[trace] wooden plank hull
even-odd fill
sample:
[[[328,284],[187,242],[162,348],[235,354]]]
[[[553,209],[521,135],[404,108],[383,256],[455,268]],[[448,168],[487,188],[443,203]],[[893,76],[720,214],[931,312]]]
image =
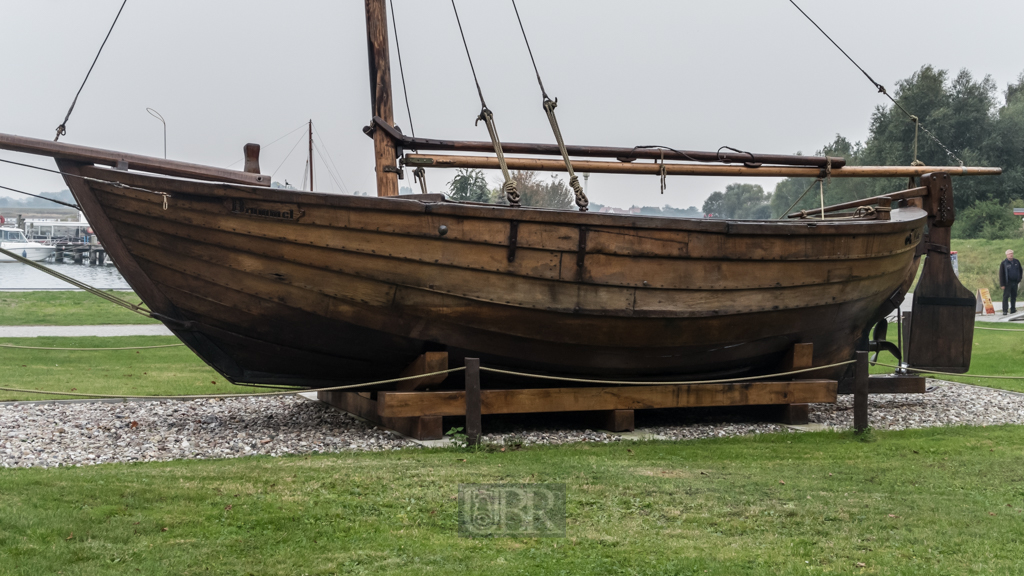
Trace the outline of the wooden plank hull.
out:
[[[888,301],[897,290],[905,293],[918,263],[914,256],[926,218],[922,210],[894,211],[892,221],[781,222],[686,220],[453,204],[431,196],[425,199],[352,197],[179,180],[57,161],[62,170],[134,188],[71,177],[65,178],[127,281],[153,310],[173,320],[167,324],[200,356],[232,381],[305,385],[356,382],[395,377],[424,351],[447,351],[455,366],[466,356],[480,357],[485,365],[566,375],[613,378],[666,379],[744,376],[772,373],[795,342],[813,343],[815,366],[850,359],[865,330],[892,308]],[[170,194],[167,210],[155,192]],[[812,377],[838,377],[838,370]]]

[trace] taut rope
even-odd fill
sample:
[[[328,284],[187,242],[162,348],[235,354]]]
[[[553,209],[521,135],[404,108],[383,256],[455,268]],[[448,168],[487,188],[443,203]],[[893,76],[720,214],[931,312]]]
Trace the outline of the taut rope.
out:
[[[107,34],[98,51],[96,56],[87,73],[71,104],[64,120],[56,129],[56,135],[54,141],[58,141],[59,137],[66,134],[66,125],[74,108],[78,98],[94,67],[100,55],[116,24],[123,9],[126,4],[127,0],[124,0]]]
[[[569,182],[575,194],[575,202],[580,211],[584,212],[588,210],[589,201],[573,169],[554,111],[557,105],[557,98],[553,100],[549,97],[545,90],[520,16],[515,1],[511,1],[516,14],[536,75],[543,96],[543,107],[547,116],[570,177]],[[664,176],[662,182],[662,192],[664,189]]]
[[[454,0],[451,0],[453,8],[469,62],[482,107],[475,124],[483,120],[488,130],[504,179],[503,189],[510,206],[515,207],[520,207],[520,196],[516,182],[512,179],[508,169],[493,119],[493,113],[486,105],[470,54],[468,46]]]
[[[884,86],[876,81],[854,60],[805,12],[796,4],[795,0],[789,0],[794,7],[799,11],[856,67],[860,70],[865,77],[873,84],[878,91],[884,95],[901,111],[907,116],[909,120],[915,123],[914,158],[912,165],[916,166],[925,164],[917,159],[917,134],[918,128],[923,131],[937,144],[946,152],[949,157],[957,161],[960,166],[964,166],[964,162],[957,156],[926,128],[922,125],[917,117],[911,114],[895,99],[889,94]]]

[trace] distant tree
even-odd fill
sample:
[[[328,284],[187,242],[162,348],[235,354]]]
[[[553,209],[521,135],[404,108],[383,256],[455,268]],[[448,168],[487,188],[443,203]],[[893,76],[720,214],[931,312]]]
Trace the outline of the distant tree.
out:
[[[556,175],[552,174],[550,182],[543,182],[534,171],[516,171],[512,173],[512,177],[517,183],[517,187],[521,198],[520,202],[523,206],[527,206],[560,209],[569,209],[575,206],[575,200],[574,193],[564,181]],[[504,192],[500,191],[503,199]]]
[[[464,202],[478,202],[485,203],[491,201],[491,194],[488,188],[486,179],[482,170],[474,169],[458,169],[455,177],[448,184],[448,189],[447,196],[452,200]]]
[[[761,185],[734,183],[727,186],[725,192],[713,192],[703,205],[703,211],[706,216],[713,218],[738,219],[766,219],[771,217],[771,209],[770,204],[772,193],[765,193]]]
[[[1003,205],[1024,193],[1024,74],[1009,84],[1005,92],[1005,103],[999,107],[995,82],[988,75],[978,81],[968,70],[962,70],[953,77],[946,71],[925,65],[907,79],[897,82],[893,96],[906,110],[920,119],[922,129],[918,133],[918,159],[928,165],[947,166],[957,164],[924,128],[941,141],[968,165],[1001,166],[1004,175],[994,178],[959,178],[954,183],[954,200],[959,211],[981,201],[994,200]],[[840,135],[816,153],[845,157],[848,165],[909,165],[914,159],[913,151],[915,124],[896,106],[878,106],[872,114],[867,142],[852,144]],[[906,187],[906,179],[835,179],[824,187],[825,204],[832,204],[886,193]],[[812,183],[814,179],[785,179],[776,186],[772,200],[772,214],[777,217]],[[810,209],[820,205],[821,198],[813,189],[793,210]]]
[[[963,238],[997,240],[1022,237],[1021,219],[1012,213],[1013,202],[1007,205],[1002,204],[995,200],[980,201],[965,209],[958,211],[951,232],[952,236],[956,238]]]

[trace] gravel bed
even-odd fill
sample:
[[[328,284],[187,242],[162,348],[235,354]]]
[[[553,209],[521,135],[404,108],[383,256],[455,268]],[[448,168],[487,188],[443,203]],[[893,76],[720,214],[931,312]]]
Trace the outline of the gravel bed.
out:
[[[61,466],[118,462],[160,461],[187,458],[224,458],[258,454],[275,455],[322,452],[391,450],[415,444],[397,435],[371,426],[343,412],[298,396],[214,400],[16,405],[0,406],[0,467]]]
[[[870,395],[868,404],[869,424],[873,429],[890,430],[963,425],[982,426],[1008,424],[1024,424],[1024,394],[939,380],[927,379],[927,385],[931,392],[924,394],[886,394]],[[810,421],[838,430],[853,428],[853,395],[840,395],[837,404],[815,404],[811,406]]]
[[[209,400],[105,403],[0,404],[0,467],[67,466],[115,462],[136,462],[237,457],[257,454],[276,455],[327,452],[394,450],[419,444],[322,404],[297,396]],[[758,419],[756,411],[706,409],[698,410],[637,412],[637,434],[619,435],[589,428],[582,416],[549,417],[537,415],[488,421],[492,433],[484,434],[483,441],[500,444],[556,444],[580,442],[615,442],[637,437],[682,440],[793,431],[788,427]],[[953,425],[1024,424],[1024,395],[1015,393],[929,379],[930,393],[918,395],[871,395],[869,401],[870,425],[876,429],[895,430]],[[852,396],[840,396],[838,404],[812,404],[810,422],[839,430],[852,428]]]

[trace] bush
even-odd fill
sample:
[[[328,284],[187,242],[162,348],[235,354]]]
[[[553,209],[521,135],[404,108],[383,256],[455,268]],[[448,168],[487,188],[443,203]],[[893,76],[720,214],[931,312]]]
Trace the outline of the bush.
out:
[[[1021,219],[1012,214],[1012,203],[1004,205],[995,200],[978,201],[971,207],[958,211],[951,233],[954,238],[995,240],[1019,238],[1024,237]]]

